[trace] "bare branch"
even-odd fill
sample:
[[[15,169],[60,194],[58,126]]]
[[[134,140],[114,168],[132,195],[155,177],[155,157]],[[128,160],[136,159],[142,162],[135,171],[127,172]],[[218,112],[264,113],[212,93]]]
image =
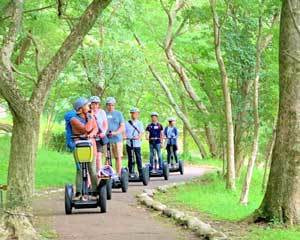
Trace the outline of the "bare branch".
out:
[[[44,7],[33,9],[28,10],[24,11],[24,14],[32,12],[41,11],[47,9],[48,9],[55,6],[55,4],[51,4],[53,5],[49,5]],[[1,18],[0,17],[0,21],[3,21],[7,19],[12,17],[12,15],[8,16],[5,17]]]
[[[36,40],[33,35],[29,32],[28,35],[32,42],[35,48],[35,63],[37,74],[41,73],[40,72],[39,61],[39,53],[40,53],[38,45]]]
[[[75,25],[73,29],[53,58],[51,60],[47,66],[42,70],[38,78],[38,85],[34,90],[31,97],[30,101],[34,106],[38,106],[42,104],[45,104],[45,100],[49,94],[50,88],[53,82],[57,77],[59,73],[63,70],[68,61],[82,42],[84,37],[89,31],[92,27],[96,21],[99,14],[107,7],[111,0],[94,0],[88,7],[85,11],[81,17],[79,22]],[[43,107],[38,107],[41,109]]]
[[[28,74],[20,71],[14,66],[12,64],[12,70],[16,73],[28,79],[33,82],[34,82],[35,86],[37,84],[36,81],[36,79]]]

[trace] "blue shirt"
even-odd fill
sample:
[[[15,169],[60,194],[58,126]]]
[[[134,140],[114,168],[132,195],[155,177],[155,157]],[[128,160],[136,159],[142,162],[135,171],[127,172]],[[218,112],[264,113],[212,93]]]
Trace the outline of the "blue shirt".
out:
[[[164,130],[164,135],[168,138],[167,140],[167,144],[173,145],[177,145],[178,131],[178,130],[175,126],[173,127],[167,126]]]
[[[125,123],[125,129],[126,137],[128,138],[132,138],[137,136],[144,132],[144,128],[142,122],[138,120],[131,120],[133,125],[137,128],[136,129],[128,122]],[[141,147],[141,140],[133,140],[133,147]],[[127,140],[127,145],[130,146],[131,146],[130,140]]]
[[[124,118],[121,112],[117,111],[114,111],[110,112],[106,111],[106,114],[108,122],[108,132],[112,132],[117,131],[122,123],[124,123]],[[112,143],[116,143],[122,141],[122,135],[121,133],[115,136],[109,137],[109,142]]]
[[[150,132],[149,133],[149,143],[152,144],[159,144],[161,143],[160,136],[161,138],[161,133],[163,130],[163,126],[159,123],[151,123],[147,126],[146,131]],[[152,140],[150,139],[153,138],[157,138],[159,139]]]

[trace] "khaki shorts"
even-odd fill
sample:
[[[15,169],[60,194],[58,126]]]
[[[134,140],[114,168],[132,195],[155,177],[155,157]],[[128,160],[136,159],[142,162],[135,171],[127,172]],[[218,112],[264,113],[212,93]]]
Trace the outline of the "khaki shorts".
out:
[[[117,157],[122,158],[123,156],[123,143],[122,141],[117,143],[112,143],[110,144],[112,156],[115,158],[119,158]],[[104,148],[105,155],[106,155],[107,149],[107,147]]]

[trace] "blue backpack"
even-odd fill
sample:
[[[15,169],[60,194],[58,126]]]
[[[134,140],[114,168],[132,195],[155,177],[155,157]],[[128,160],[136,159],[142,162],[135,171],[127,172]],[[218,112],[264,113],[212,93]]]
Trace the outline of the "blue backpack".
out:
[[[73,139],[72,138],[72,131],[71,120],[72,118],[77,116],[77,114],[75,110],[72,110],[68,112],[64,115],[65,123],[65,129],[66,145],[69,150],[72,151],[75,149],[75,143]]]

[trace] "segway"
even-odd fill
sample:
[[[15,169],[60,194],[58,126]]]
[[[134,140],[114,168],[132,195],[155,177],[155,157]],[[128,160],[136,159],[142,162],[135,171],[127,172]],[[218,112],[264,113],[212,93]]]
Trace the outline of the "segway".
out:
[[[95,208],[100,207],[100,212],[104,214],[107,210],[106,202],[107,198],[107,194],[106,190],[109,177],[102,177],[98,183],[96,195],[93,196],[97,199],[91,199],[93,193],[89,191],[88,186],[88,164],[93,161],[93,144],[91,140],[85,137],[81,136],[75,136],[72,138],[78,138],[81,140],[75,141],[75,145],[74,156],[77,163],[78,163],[82,173],[82,181],[81,198],[77,200],[74,199],[74,190],[72,184],[65,184],[65,212],[67,215],[72,214],[72,209]]]
[[[147,186],[150,179],[149,172],[149,168],[147,165],[142,168],[142,172],[141,176],[136,170],[135,172],[135,167],[137,164],[135,155],[134,150],[133,144],[134,138],[127,138],[125,139],[130,141],[130,148],[132,159],[132,163],[134,172],[133,173],[129,173],[129,182],[142,182],[144,186]],[[129,158],[128,161],[130,161]]]
[[[107,195],[108,199],[112,199],[111,198],[112,189],[120,189],[121,187],[122,192],[127,192],[128,188],[128,172],[126,168],[122,168],[121,171],[121,176],[118,176],[118,174],[114,174],[111,178],[107,185]],[[109,143],[107,144],[106,159],[106,164],[110,165],[112,168],[112,163],[111,144]],[[111,132],[109,132],[107,136],[108,136],[109,139],[111,136]]]
[[[173,147],[171,147],[171,156],[170,161],[168,158],[168,164],[170,173],[171,172],[180,172],[181,175],[185,174],[184,173],[184,163],[183,161],[178,159],[179,156],[177,156],[177,161],[175,161],[175,157],[173,149]],[[168,139],[175,139],[173,138],[165,138]]]
[[[162,169],[159,169],[159,164],[157,152],[155,150],[153,165],[153,169],[150,171],[149,172],[150,177],[164,177],[164,180],[168,180],[169,178],[169,166],[167,162],[163,162],[163,164]],[[155,140],[160,138],[150,138],[150,140]],[[150,164],[147,166],[150,167]]]

